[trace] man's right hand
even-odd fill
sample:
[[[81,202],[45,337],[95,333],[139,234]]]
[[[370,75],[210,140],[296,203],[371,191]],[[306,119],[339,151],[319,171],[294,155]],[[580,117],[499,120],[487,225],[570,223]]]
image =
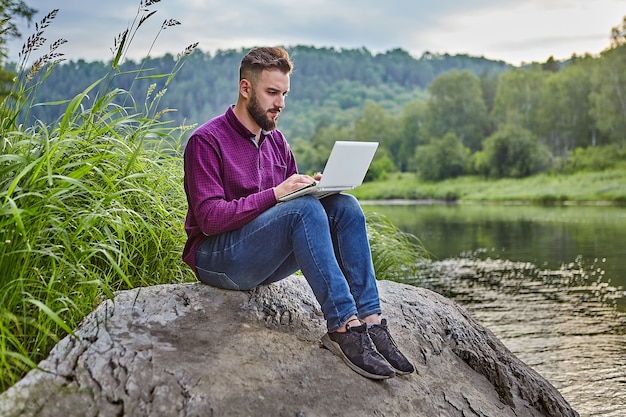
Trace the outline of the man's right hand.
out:
[[[280,184],[274,188],[274,194],[277,201],[284,195],[297,190],[311,184],[317,180],[308,175],[298,174],[294,174],[288,178]],[[318,176],[321,178],[321,175]]]

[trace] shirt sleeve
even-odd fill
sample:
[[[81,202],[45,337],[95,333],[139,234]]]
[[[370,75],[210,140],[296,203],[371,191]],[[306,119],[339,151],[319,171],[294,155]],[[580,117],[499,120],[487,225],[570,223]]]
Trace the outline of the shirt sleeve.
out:
[[[193,135],[189,140],[185,149],[184,162],[184,169],[185,175],[184,184],[191,215],[191,223],[200,228],[203,234],[210,236],[240,228],[277,203],[272,188],[267,189],[247,196],[227,201],[225,187],[221,172],[221,152],[215,143],[200,135]]]

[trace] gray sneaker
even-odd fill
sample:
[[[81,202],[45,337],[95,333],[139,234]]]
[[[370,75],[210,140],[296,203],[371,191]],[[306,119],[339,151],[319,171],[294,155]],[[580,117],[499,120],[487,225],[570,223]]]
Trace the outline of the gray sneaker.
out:
[[[414,367],[405,356],[401,353],[393,339],[388,329],[386,319],[382,319],[380,324],[372,324],[368,325],[368,332],[376,348],[393,368],[398,375],[406,375],[415,371]]]
[[[351,369],[363,376],[373,379],[385,379],[394,377],[396,372],[380,353],[376,349],[367,331],[367,326],[364,324],[356,327],[347,326],[347,332],[334,332],[325,334],[321,340],[324,346],[336,355],[340,357]]]

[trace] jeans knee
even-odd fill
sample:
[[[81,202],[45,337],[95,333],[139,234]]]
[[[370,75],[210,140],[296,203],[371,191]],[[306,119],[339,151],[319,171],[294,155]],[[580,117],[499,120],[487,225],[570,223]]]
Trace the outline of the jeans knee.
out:
[[[354,196],[347,194],[337,194],[328,198],[327,196],[328,201],[322,201],[331,218],[339,218],[344,216],[348,219],[364,222],[365,220],[365,216],[358,201]]]
[[[355,196],[349,195],[343,195],[348,198],[345,198],[344,204],[349,211],[352,216],[356,218],[365,219],[365,216],[361,207],[358,201]]]
[[[290,205],[291,212],[308,217],[312,215],[316,215],[326,217],[324,210],[322,205],[318,199],[312,196],[304,196],[292,200],[286,203]]]

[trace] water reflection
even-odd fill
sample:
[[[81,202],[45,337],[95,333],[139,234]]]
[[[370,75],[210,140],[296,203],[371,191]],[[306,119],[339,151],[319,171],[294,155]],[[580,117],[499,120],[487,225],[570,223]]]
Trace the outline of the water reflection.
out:
[[[416,204],[375,205],[363,204],[365,212],[378,212],[391,218],[398,227],[418,237],[433,255],[433,259],[444,259],[472,254],[477,257],[490,258],[532,263],[545,268],[556,269],[575,263],[597,264],[604,275],[604,281],[618,287],[626,287],[626,247],[623,240],[626,235],[626,209],[622,207],[559,206],[551,207],[496,205]],[[626,312],[626,296],[618,302]]]

